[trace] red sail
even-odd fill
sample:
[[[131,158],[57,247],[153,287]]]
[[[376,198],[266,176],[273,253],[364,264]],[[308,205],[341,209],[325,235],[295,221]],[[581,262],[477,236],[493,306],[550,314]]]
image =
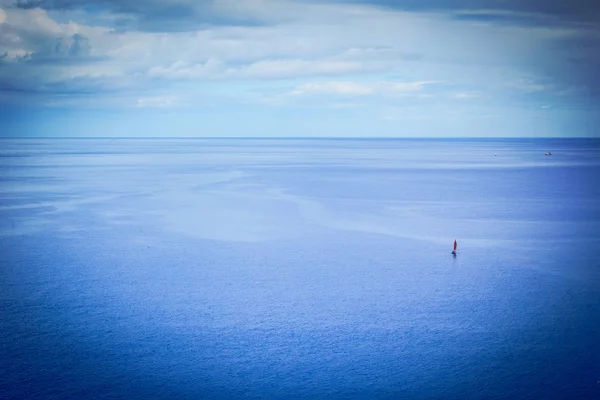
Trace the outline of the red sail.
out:
[[[456,239],[454,242],[454,251],[456,251],[457,245]]]

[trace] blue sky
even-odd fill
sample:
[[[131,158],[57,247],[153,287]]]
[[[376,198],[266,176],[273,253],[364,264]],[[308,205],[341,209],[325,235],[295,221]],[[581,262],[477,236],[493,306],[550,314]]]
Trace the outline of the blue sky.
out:
[[[600,137],[600,31],[600,8],[594,0],[403,0],[393,1],[241,0],[0,0],[0,136],[179,136],[263,136],[404,137],[585,136]]]

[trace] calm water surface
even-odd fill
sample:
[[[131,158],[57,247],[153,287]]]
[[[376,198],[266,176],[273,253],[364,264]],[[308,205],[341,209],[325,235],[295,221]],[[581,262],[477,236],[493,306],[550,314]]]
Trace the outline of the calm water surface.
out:
[[[0,140],[0,398],[17,399],[194,399],[199,398],[467,399],[600,398],[600,140],[257,140],[28,139]],[[457,257],[450,254],[455,238],[459,245]]]

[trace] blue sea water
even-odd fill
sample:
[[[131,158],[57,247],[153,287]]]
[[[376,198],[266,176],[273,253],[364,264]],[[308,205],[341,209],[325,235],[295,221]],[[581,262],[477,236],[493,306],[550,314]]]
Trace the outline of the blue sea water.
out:
[[[103,139],[4,139],[0,141],[0,398],[13,399],[401,399],[600,399],[600,140],[489,140]],[[458,242],[458,256],[450,255],[455,238]]]

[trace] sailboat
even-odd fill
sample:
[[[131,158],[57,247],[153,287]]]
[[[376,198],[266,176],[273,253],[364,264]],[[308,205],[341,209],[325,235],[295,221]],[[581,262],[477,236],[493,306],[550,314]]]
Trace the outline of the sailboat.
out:
[[[454,245],[452,253],[454,255],[456,255],[457,243],[456,239],[454,242]]]

